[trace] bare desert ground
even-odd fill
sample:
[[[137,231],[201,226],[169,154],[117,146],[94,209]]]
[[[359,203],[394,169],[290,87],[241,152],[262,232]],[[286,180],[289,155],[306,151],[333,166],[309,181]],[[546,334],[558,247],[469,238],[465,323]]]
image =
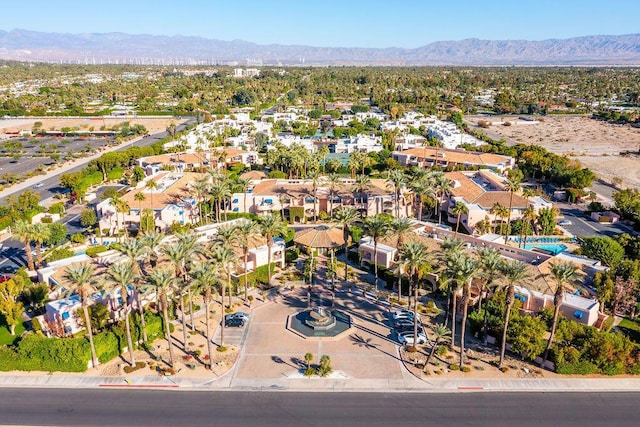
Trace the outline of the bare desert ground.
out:
[[[594,171],[604,181],[613,182],[614,178],[620,178],[622,187],[640,187],[640,158],[636,156],[619,156],[622,151],[638,151],[640,147],[640,129],[625,125],[613,125],[584,116],[548,116],[541,119],[540,123],[532,124],[521,121],[516,117],[500,119],[511,122],[511,126],[496,124],[491,125],[486,131],[492,137],[504,137],[511,144],[519,143],[541,145],[553,153],[569,156],[576,159]],[[478,117],[469,118],[470,123],[477,124],[479,120],[488,121],[492,119]]]
[[[63,127],[76,127],[82,130],[88,130],[92,127],[97,131],[103,126],[108,129],[119,123],[128,122],[132,125],[139,124],[143,125],[151,133],[163,131],[172,123],[177,125],[184,120],[166,116],[158,117],[129,118],[125,117],[94,117],[72,118],[59,117],[43,118],[34,118],[4,119],[0,120],[0,133],[13,132],[32,129],[35,122],[42,122],[42,128],[49,130],[59,130]]]

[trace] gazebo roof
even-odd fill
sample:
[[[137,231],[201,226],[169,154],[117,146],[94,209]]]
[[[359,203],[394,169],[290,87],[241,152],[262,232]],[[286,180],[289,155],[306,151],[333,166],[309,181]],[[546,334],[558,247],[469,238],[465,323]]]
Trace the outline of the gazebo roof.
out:
[[[315,248],[334,248],[339,247],[345,244],[342,230],[335,227],[324,225],[320,225],[315,227],[304,229],[296,233],[294,240],[295,243],[308,247]]]

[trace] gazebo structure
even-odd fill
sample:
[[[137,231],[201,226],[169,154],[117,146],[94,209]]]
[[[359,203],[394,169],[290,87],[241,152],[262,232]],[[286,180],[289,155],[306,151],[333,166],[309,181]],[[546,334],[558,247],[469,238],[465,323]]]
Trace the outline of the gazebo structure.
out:
[[[296,233],[294,240],[295,244],[308,250],[311,257],[312,264],[315,251],[321,255],[325,255],[329,252],[331,259],[331,263],[333,266],[335,255],[335,250],[345,245],[345,242],[342,230],[333,226],[323,225],[319,225],[315,227],[304,229]],[[332,290],[334,286],[335,275],[332,275],[331,280]],[[310,278],[310,283],[313,281]]]
[[[326,254],[345,245],[345,242],[342,230],[336,227],[325,225],[319,225],[312,228],[307,228],[299,231],[295,234],[294,241],[296,245],[316,251],[320,254]]]

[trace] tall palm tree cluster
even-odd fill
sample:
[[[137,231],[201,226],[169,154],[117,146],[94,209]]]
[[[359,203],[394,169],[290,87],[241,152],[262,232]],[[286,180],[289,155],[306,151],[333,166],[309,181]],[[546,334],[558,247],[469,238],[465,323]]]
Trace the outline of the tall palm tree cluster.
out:
[[[182,326],[182,347],[185,352],[189,351],[187,330],[196,331],[193,315],[193,298],[198,295],[202,297],[207,318],[204,334],[207,338],[208,359],[212,360],[212,338],[208,318],[216,295],[220,296],[219,303],[223,309],[231,306],[234,289],[234,276],[240,263],[240,252],[246,265],[249,249],[256,245],[256,239],[261,235],[266,235],[270,261],[274,238],[286,233],[286,226],[277,215],[265,215],[258,224],[250,220],[243,221],[238,225],[220,228],[214,240],[209,243],[200,243],[197,235],[185,233],[169,238],[160,233],[150,232],[114,246],[124,255],[124,260],[110,265],[105,273],[96,277],[94,268],[88,264],[72,265],[66,269],[66,279],[73,285],[65,293],[77,295],[81,303],[87,335],[90,343],[93,366],[98,366],[88,308],[93,294],[99,289],[108,290],[120,303],[120,315],[124,319],[129,352],[129,362],[135,365],[134,346],[131,334],[130,316],[135,306],[138,310],[142,324],[143,340],[147,340],[144,321],[144,309],[142,299],[155,295],[157,307],[164,320],[164,332],[169,350],[169,365],[174,366],[174,340],[169,329],[171,307],[176,304]],[[248,285],[247,281],[248,271],[244,268],[244,298],[247,298]],[[224,345],[224,322],[222,322],[220,346]]]
[[[43,267],[43,262],[42,245],[46,243],[51,236],[51,231],[50,224],[42,223],[37,223],[31,224],[30,222],[23,220],[18,220],[11,227],[13,235],[24,244],[28,268],[32,271],[39,267]],[[34,261],[32,251],[32,244],[35,246],[36,258],[37,263]]]
[[[477,309],[482,311],[483,301],[493,295],[504,295],[504,314],[499,364],[499,369],[503,366],[511,313],[514,304],[516,286],[521,286],[530,278],[526,264],[520,261],[503,258],[498,250],[493,248],[480,248],[474,253],[467,251],[462,240],[451,238],[442,241],[442,251],[436,256],[439,263],[438,271],[442,278],[441,283],[446,286],[447,294],[446,313],[442,327],[450,327],[453,347],[457,338],[459,343],[459,363],[462,368],[465,358],[465,340],[467,319],[472,293],[477,292]],[[550,336],[544,358],[553,342],[555,329],[564,290],[564,285],[575,279],[576,265],[566,262],[558,262],[551,265],[551,276],[556,285],[554,305],[555,309]],[[485,340],[487,331],[487,318],[485,309],[484,326]],[[400,262],[409,258],[400,250]],[[459,319],[460,331],[456,333]]]
[[[442,171],[432,169],[416,168],[409,169],[393,169],[388,172],[387,179],[388,186],[393,190],[394,196],[394,217],[400,217],[401,204],[400,203],[403,198],[411,202],[417,220],[421,220],[424,218],[423,214],[425,205],[433,206],[433,217],[438,219],[438,223],[442,221],[441,211],[441,207],[444,195],[451,189],[451,183],[449,179],[445,177]]]

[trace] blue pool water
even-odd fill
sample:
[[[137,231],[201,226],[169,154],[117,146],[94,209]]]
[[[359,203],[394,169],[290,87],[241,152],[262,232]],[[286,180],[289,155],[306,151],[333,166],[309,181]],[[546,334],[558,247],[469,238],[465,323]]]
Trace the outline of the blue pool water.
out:
[[[565,251],[568,247],[563,244],[548,244],[532,243],[534,244],[529,244],[525,245],[525,249],[531,250],[532,249],[536,248],[544,250],[554,254],[555,255]]]

